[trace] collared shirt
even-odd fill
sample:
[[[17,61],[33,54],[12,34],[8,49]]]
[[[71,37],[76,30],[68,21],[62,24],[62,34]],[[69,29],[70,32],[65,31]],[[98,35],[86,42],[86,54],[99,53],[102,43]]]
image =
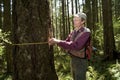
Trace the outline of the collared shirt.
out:
[[[58,44],[58,46],[62,47],[63,49],[70,50],[81,50],[85,45],[90,35],[90,32],[86,32],[81,35],[76,41],[72,41],[71,39],[72,35],[75,31],[74,29],[73,32],[70,34],[69,35],[66,40],[61,40]],[[85,28],[83,27],[82,27],[76,32],[83,32]]]

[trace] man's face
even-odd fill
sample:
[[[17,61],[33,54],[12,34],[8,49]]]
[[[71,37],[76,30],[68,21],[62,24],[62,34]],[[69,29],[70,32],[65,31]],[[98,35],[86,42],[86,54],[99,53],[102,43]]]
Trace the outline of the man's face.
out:
[[[75,28],[78,27],[82,26],[84,23],[83,19],[82,21],[81,18],[75,16],[73,19],[74,26]]]

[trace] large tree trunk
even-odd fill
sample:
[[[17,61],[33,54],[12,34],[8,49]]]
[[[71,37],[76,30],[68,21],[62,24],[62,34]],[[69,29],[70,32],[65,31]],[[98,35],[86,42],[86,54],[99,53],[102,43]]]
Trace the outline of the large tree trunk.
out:
[[[113,59],[113,53],[115,49],[115,43],[113,29],[112,15],[112,9],[110,8],[112,8],[111,4],[111,0],[102,0],[103,15],[103,19],[104,33],[104,52],[107,57],[107,59]]]
[[[18,44],[19,43],[26,43],[43,42],[47,42],[48,38],[48,28],[49,28],[51,24],[50,17],[50,13],[48,0],[13,0],[13,21],[14,25],[13,30],[13,35],[14,43]],[[51,49],[49,52],[49,45],[47,44],[42,44],[38,45],[29,45],[13,46],[13,53],[14,71],[13,80],[57,80],[57,76],[55,72],[53,57],[53,53],[51,53]]]

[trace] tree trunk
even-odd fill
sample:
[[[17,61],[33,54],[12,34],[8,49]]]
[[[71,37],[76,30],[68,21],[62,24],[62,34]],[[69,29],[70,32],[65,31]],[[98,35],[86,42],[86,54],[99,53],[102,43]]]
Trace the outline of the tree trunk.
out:
[[[69,1],[67,0],[67,13],[68,11],[67,16],[67,20],[68,24],[67,29],[68,30],[67,35],[70,33],[70,21],[69,8]]]
[[[13,25],[14,23],[13,30],[13,43],[19,44],[24,43],[30,43],[43,42],[47,42],[48,40],[48,28],[52,27],[51,26],[50,13],[48,0],[13,0]],[[13,80],[58,80],[56,75],[54,66],[53,53],[50,52],[53,51],[49,49],[49,45],[44,43],[42,43],[38,45],[18,45],[20,46],[14,45],[13,48],[13,57],[14,69]]]
[[[0,23],[0,28],[2,28],[2,6],[0,5]],[[2,0],[0,0],[0,3],[1,5],[2,4]]]
[[[99,8],[99,20],[98,20],[101,25],[103,23],[102,16],[102,0],[98,0],[99,5],[100,3]]]
[[[65,0],[65,34],[64,38],[65,40],[68,35],[69,30],[68,21],[68,11],[69,13],[68,8],[68,4],[67,0]]]
[[[92,16],[91,12],[92,14],[91,4],[91,0],[85,0],[85,10],[87,17],[87,27],[91,29],[92,30],[93,29],[92,22]]]
[[[10,0],[5,0],[3,2],[4,8],[4,12],[3,16],[4,14],[3,19],[4,17],[3,22],[3,29],[2,27],[4,33],[5,31],[6,33],[10,32],[11,30],[11,15],[10,8],[11,4],[10,6]],[[13,72],[12,71],[12,54],[11,50],[12,52],[11,47],[10,45],[6,45],[5,48],[4,52],[5,50],[5,52],[7,64],[7,73]],[[9,36],[7,36],[10,40],[11,38],[11,34],[9,33]]]
[[[63,35],[62,33],[62,39],[65,39],[65,10],[64,12],[65,8],[65,2],[66,1],[62,0],[62,27],[63,31],[62,29],[63,33],[62,31]]]
[[[92,0],[92,13],[93,19],[92,17],[93,23],[93,31],[95,31],[97,27],[98,19],[98,4],[97,6],[98,1],[96,0]]]
[[[79,3],[82,1],[80,0],[78,0],[78,5],[79,9],[78,7],[79,11],[80,13],[81,11],[81,4],[83,3]]]
[[[77,0],[75,0],[75,8],[77,14],[78,12],[78,4]]]
[[[95,34],[96,30],[98,30],[98,28],[99,28],[97,24],[98,22],[98,4],[97,6],[98,2],[97,0],[92,0],[92,20],[93,24],[92,22],[93,29],[93,33],[92,36],[93,34],[92,38],[94,43],[92,44],[96,47],[97,47],[99,43],[96,39],[96,35]]]
[[[71,10],[73,16],[74,13],[74,9],[73,0],[71,0],[71,5],[72,9]],[[74,29],[73,23],[74,24],[72,20],[72,28]]]
[[[115,7],[115,15],[116,21],[120,16],[120,0],[115,0],[115,5],[114,3]]]
[[[107,58],[108,59],[113,59],[113,53],[115,49],[115,44],[114,35],[113,28],[112,15],[112,9],[110,8],[112,8],[111,4],[111,0],[102,0],[103,15],[103,19],[104,33],[104,51],[105,55]]]
[[[57,1],[55,0],[55,30],[56,28],[55,32],[56,30],[55,37],[55,38],[59,37],[56,35],[58,31],[58,18],[57,13],[58,15],[57,8]]]

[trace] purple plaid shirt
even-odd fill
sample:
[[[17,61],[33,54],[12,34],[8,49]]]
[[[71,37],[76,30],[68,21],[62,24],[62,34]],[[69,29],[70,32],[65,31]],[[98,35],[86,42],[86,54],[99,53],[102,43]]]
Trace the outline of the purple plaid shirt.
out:
[[[81,50],[85,45],[90,35],[90,32],[86,32],[81,35],[76,41],[71,41],[72,34],[76,31],[74,29],[73,32],[70,34],[69,35],[66,40],[63,40],[58,43],[58,46],[62,47],[63,49],[70,50]],[[82,27],[77,31],[81,32],[84,31],[84,27]]]

